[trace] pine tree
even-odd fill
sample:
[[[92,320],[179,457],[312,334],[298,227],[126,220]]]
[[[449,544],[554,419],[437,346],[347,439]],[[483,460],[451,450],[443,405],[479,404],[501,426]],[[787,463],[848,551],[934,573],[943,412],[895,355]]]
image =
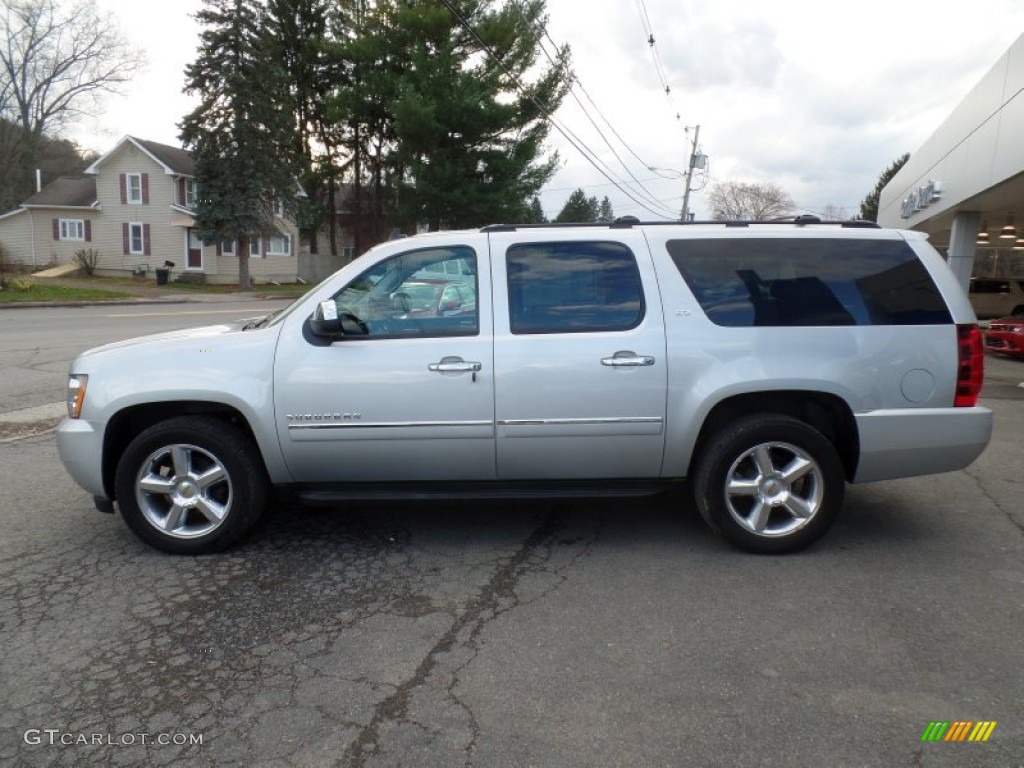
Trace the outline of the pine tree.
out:
[[[613,222],[615,219],[613,208],[610,199],[606,196],[604,196],[599,206],[598,211],[597,220],[601,222]]]
[[[542,205],[539,197],[533,196],[527,208],[526,214],[522,219],[522,223],[529,224],[546,224],[548,221],[544,213]]]
[[[583,189],[579,188],[572,192],[555,220],[559,223],[572,223],[593,222],[598,220],[598,205],[596,197],[587,197]]]
[[[888,168],[881,174],[874,188],[861,203],[859,217],[864,220],[877,221],[878,207],[881,192],[884,188],[909,159],[909,153],[904,153],[890,164]]]
[[[407,227],[425,221],[431,229],[471,226],[523,218],[526,203],[554,173],[558,162],[557,155],[542,160],[543,144],[551,128],[545,117],[556,110],[569,87],[568,48],[558,50],[555,64],[543,68],[529,81],[527,75],[536,71],[544,22],[544,0],[528,0],[498,6],[493,0],[442,0],[441,4],[393,0],[377,3],[377,8],[393,14],[392,61],[399,64],[393,71],[399,86],[394,108],[394,136],[397,148],[392,165],[399,188],[399,213]]]
[[[196,226],[204,242],[238,241],[239,287],[251,289],[248,260],[250,239],[275,233],[273,211],[274,201],[280,201],[287,211],[293,211],[297,190],[292,133],[293,117],[288,105],[285,75],[281,63],[266,53],[272,49],[263,30],[267,28],[264,7],[256,0],[204,0],[204,8],[195,15],[204,28],[198,58],[186,68],[186,92],[199,94],[201,103],[181,124],[181,139],[194,155],[194,170],[199,192],[196,208]]]

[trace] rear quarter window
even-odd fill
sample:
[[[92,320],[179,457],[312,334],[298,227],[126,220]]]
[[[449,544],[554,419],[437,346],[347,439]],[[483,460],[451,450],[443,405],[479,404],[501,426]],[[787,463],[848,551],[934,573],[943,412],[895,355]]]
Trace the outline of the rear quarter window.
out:
[[[894,325],[923,325],[952,324],[952,318],[938,289],[910,246],[905,241],[795,238],[747,239],[710,238],[668,241],[667,248],[672,260],[711,322],[728,327]]]

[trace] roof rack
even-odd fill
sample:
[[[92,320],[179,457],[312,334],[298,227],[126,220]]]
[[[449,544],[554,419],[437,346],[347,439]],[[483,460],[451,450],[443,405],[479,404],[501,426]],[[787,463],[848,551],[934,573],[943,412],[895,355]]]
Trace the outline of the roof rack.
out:
[[[626,229],[636,226],[671,226],[716,225],[730,228],[737,227],[748,227],[752,225],[785,225],[801,227],[811,224],[817,225],[836,226],[842,228],[881,228],[876,222],[858,219],[835,221],[822,221],[819,217],[811,215],[802,215],[794,217],[778,218],[767,220],[691,220],[686,222],[667,220],[643,221],[634,216],[623,216],[612,222],[555,223],[537,224],[493,224],[480,228],[481,233],[510,232],[521,230],[564,228],[593,228]]]

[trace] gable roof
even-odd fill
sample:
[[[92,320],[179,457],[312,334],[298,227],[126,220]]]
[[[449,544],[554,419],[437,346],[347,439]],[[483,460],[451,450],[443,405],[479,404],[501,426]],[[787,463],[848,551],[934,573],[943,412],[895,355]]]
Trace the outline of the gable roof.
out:
[[[191,153],[181,148],[141,139],[135,139],[136,142],[146,149],[149,153],[166,167],[171,169],[176,174],[193,176],[193,159]]]
[[[96,183],[95,178],[75,177],[60,177],[30,197],[22,203],[22,207],[91,207],[97,202]]]
[[[109,158],[115,154],[127,143],[131,143],[164,169],[164,174],[193,176],[193,162],[191,154],[184,149],[151,141],[139,139],[131,136],[125,136],[110,150],[104,154],[85,170],[86,174],[94,175],[99,173],[99,169]]]

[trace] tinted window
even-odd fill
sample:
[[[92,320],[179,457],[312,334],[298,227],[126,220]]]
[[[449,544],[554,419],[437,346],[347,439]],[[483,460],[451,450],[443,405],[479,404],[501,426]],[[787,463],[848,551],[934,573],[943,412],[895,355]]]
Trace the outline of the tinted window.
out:
[[[451,247],[410,251],[382,261],[361,274],[333,297],[339,311],[352,313],[366,324],[371,337],[394,338],[471,335],[478,334],[476,255],[469,247]]]
[[[644,315],[643,291],[635,258],[630,250],[620,243],[598,242],[516,244],[507,250],[511,331],[516,334],[627,330],[638,326]]]
[[[997,294],[1010,292],[1010,282],[1007,280],[999,280],[977,279],[971,281],[969,290],[971,294]]]
[[[953,322],[944,301],[923,265],[904,241],[788,238],[784,239],[706,239],[670,241],[667,246],[672,259],[708,317],[719,326],[734,326],[933,325]]]

